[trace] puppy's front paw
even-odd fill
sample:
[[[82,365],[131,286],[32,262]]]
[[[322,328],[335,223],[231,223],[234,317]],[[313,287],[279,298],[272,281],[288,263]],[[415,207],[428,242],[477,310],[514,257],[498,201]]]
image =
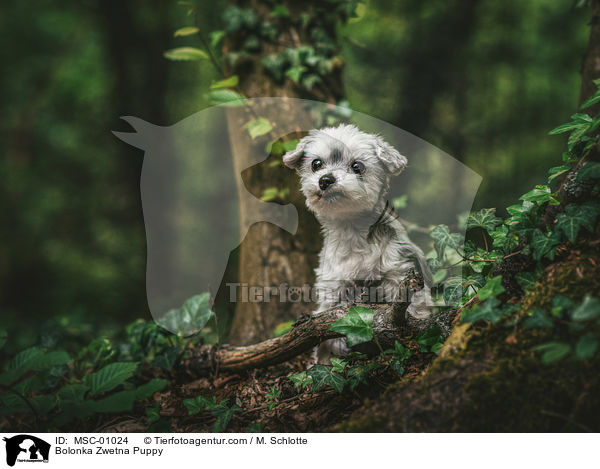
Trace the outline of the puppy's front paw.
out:
[[[334,356],[346,356],[350,350],[345,344],[345,339],[339,338],[337,339],[331,339],[326,341],[322,343],[317,347],[315,349],[313,356],[315,359],[315,363],[326,365],[330,365],[330,358]]]

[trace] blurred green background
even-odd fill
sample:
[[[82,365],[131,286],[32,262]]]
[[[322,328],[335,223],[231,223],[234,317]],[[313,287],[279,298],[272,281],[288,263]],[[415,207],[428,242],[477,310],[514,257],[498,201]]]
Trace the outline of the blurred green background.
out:
[[[63,336],[52,333],[59,329],[84,343],[101,334],[108,334],[137,317],[150,319],[145,296],[145,238],[139,191],[142,152],[118,141],[109,131],[130,129],[118,116],[133,115],[158,125],[170,125],[209,105],[204,93],[215,75],[208,62],[172,63],[163,58],[164,49],[190,44],[189,38],[173,38],[173,31],[191,22],[175,0],[86,0],[71,2],[6,0],[0,4],[0,30],[3,38],[1,88],[0,229],[0,302],[1,326],[9,331],[9,341],[2,353],[10,354],[41,339],[49,345]],[[559,162],[564,140],[546,135],[549,130],[567,119],[576,107],[579,90],[579,71],[588,35],[586,8],[575,8],[572,0],[443,0],[369,0],[358,7],[359,16],[340,29],[346,92],[352,108],[406,129],[466,163],[485,178],[475,202],[476,207],[506,207],[534,184],[544,182],[547,168]],[[204,31],[220,29],[224,2],[199,2],[199,23]]]

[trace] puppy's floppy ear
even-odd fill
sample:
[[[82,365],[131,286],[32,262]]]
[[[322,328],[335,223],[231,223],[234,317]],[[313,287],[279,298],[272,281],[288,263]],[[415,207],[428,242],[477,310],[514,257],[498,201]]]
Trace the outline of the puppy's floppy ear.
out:
[[[400,154],[396,149],[386,142],[380,137],[376,137],[375,150],[377,155],[384,164],[390,173],[394,176],[400,174],[407,165],[407,161],[406,157]]]
[[[300,166],[304,155],[304,151],[307,141],[306,137],[299,141],[295,149],[288,152],[283,155],[283,163],[287,166],[293,169],[298,169]]]

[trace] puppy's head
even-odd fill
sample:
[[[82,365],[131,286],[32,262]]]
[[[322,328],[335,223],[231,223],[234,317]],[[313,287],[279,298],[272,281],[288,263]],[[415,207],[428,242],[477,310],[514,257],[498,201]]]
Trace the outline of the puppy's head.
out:
[[[337,127],[310,131],[309,135],[300,140],[295,150],[286,153],[283,157],[283,161],[288,167],[296,169],[301,179],[301,189],[306,198],[307,207],[319,216],[332,219],[347,218],[352,214],[371,213],[386,194],[390,176],[399,174],[406,165],[407,159],[379,136],[363,132],[351,125],[341,125]]]

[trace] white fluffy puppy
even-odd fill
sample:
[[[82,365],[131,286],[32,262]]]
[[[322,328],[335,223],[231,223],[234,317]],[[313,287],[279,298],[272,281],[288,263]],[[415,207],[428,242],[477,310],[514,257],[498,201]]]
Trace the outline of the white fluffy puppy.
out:
[[[350,304],[361,301],[382,302],[406,301],[406,292],[400,291],[399,283],[411,267],[421,272],[425,281],[425,288],[412,295],[409,314],[422,316],[429,313],[431,275],[422,251],[408,237],[406,231],[391,209],[386,198],[391,177],[400,173],[407,164],[407,159],[379,136],[363,132],[351,124],[312,131],[298,143],[296,149],[285,154],[282,160],[287,166],[297,170],[301,180],[301,189],[306,198],[307,207],[314,213],[322,227],[324,242],[316,275],[316,284],[319,312],[340,304]],[[320,345],[317,355],[319,363],[327,362],[331,354],[343,355],[348,351],[343,340],[334,339]]]

